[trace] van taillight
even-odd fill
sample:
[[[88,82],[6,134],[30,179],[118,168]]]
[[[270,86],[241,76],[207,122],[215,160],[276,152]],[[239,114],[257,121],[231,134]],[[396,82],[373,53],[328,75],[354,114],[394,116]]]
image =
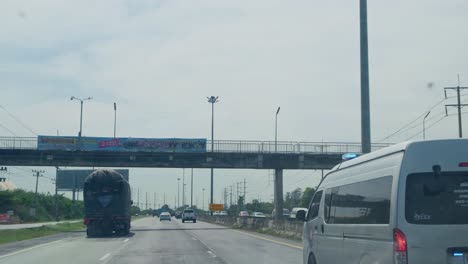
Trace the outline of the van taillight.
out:
[[[468,167],[468,162],[461,162],[460,164],[459,162],[459,167]]]
[[[90,223],[90,219],[88,218],[84,218],[83,224],[86,225],[88,225]]]
[[[397,264],[407,264],[408,262],[407,249],[407,242],[405,234],[400,230],[398,229],[394,229],[393,232],[394,255],[394,263]]]

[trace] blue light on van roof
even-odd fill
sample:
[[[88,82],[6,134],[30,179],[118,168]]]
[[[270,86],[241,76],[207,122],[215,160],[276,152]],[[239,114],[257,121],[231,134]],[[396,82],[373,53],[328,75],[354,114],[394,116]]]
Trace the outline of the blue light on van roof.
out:
[[[342,160],[350,160],[355,158],[359,156],[357,153],[346,153],[342,155]]]
[[[453,253],[453,256],[463,256],[463,253],[460,253],[457,252]]]

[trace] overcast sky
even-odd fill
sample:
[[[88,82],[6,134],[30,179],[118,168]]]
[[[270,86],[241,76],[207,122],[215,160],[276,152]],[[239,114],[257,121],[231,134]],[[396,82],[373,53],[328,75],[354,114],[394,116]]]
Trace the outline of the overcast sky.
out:
[[[206,0],[188,1],[167,0],[163,1],[76,1],[50,0],[36,1],[4,0],[0,5],[0,57],[1,105],[33,131],[26,129],[0,108],[0,136],[14,136],[59,135],[77,135],[79,128],[79,102],[69,100],[70,96],[85,97],[92,96],[93,100],[85,103],[82,133],[86,136],[113,136],[113,102],[117,102],[118,112],[117,136],[159,138],[170,137],[193,138],[210,138],[211,110],[205,96],[217,95],[221,100],[215,105],[215,138],[230,140],[273,140],[275,110],[280,105],[278,140],[305,141],[360,141],[359,1],[339,0],[317,1],[281,1],[269,0],[235,1]],[[423,0],[403,1],[368,0],[371,115],[372,140],[377,143],[426,112],[444,98],[443,87],[457,85],[457,73],[461,76],[462,85],[468,86],[468,2],[464,0]],[[242,170],[216,170],[215,199],[219,201],[223,187],[247,178],[248,200],[254,197],[272,199],[273,185],[268,183],[268,171]],[[164,192],[172,203],[177,190],[177,177],[182,175],[182,169],[131,169],[131,183],[142,192],[159,192],[160,200]],[[452,98],[435,107],[426,121],[428,138],[446,138],[458,136],[456,116],[444,117],[444,103],[454,103]],[[286,171],[285,176],[285,192],[298,187],[315,186],[321,172],[305,171]],[[421,138],[422,117],[405,130],[383,141],[396,142]],[[35,183],[27,168],[12,168],[10,178],[19,187],[32,189]],[[198,195],[201,204],[202,188],[209,188],[209,170],[195,170],[196,179],[194,197]],[[53,191],[53,186],[45,179],[41,179],[39,191]],[[55,170],[47,169],[47,174],[53,178]],[[468,134],[468,119],[463,127]],[[449,114],[455,113],[455,109],[449,108]]]

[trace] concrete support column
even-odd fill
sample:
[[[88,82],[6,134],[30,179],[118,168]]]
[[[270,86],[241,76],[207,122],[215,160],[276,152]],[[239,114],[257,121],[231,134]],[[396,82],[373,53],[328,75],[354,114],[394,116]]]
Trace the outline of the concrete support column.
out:
[[[283,170],[281,169],[275,169],[274,191],[274,200],[275,216],[274,220],[279,222],[282,218],[283,208]]]

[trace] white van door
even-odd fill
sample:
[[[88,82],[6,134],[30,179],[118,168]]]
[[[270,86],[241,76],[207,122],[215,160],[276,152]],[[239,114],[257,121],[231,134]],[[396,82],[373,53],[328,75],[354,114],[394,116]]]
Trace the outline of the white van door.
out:
[[[468,264],[468,171],[445,171],[441,170],[440,174],[432,172],[410,173],[404,182],[406,186],[405,198],[401,201],[404,205],[400,214],[398,227],[404,234],[407,253],[408,263],[443,264]]]
[[[333,203],[335,214],[334,218],[336,223],[343,223],[343,258],[350,264],[368,264],[372,263],[387,264],[393,264],[393,231],[390,225],[390,210],[393,176],[385,176],[344,185],[339,187],[336,202]]]
[[[331,207],[331,204],[337,188],[333,188],[325,190],[324,200],[322,204],[323,205],[323,209],[317,218],[314,225],[314,229],[316,233],[314,240],[316,244],[316,253],[317,263],[324,264],[346,263],[348,262],[343,260],[342,250],[343,242],[343,230],[342,225],[334,223],[333,219],[334,213]]]

